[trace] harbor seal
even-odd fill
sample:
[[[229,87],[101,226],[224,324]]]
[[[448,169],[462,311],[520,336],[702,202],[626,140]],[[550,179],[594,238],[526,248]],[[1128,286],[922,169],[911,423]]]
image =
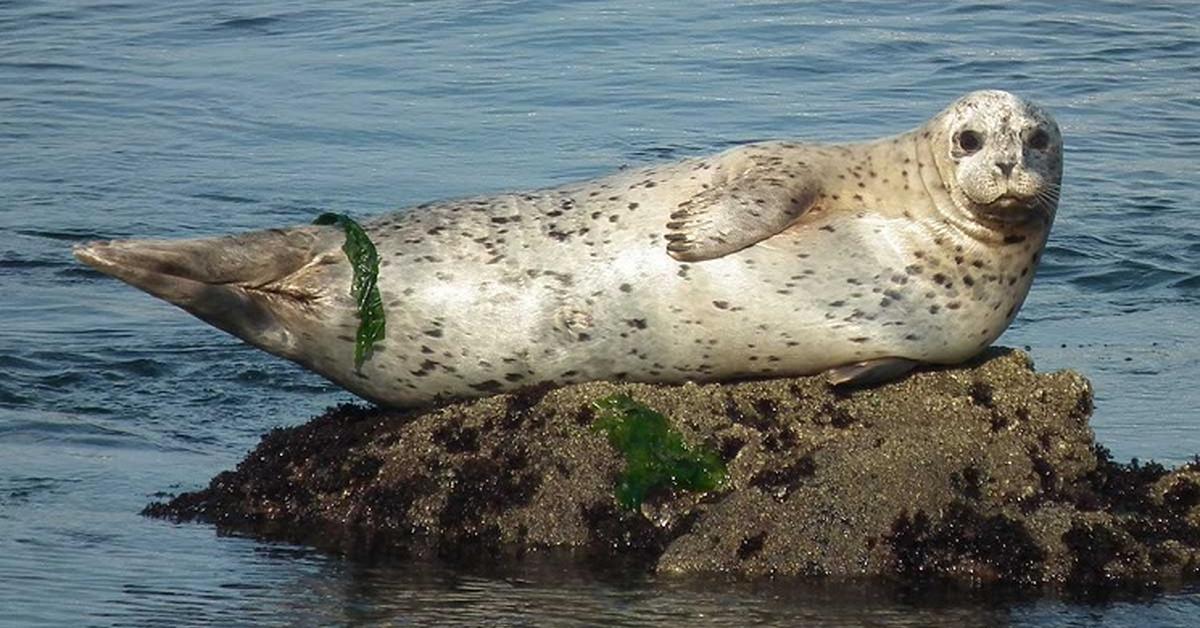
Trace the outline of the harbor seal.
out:
[[[619,172],[612,176],[550,189],[425,204],[363,222],[382,259],[378,281],[388,321],[387,335],[359,371],[353,363],[357,308],[349,293],[352,271],[341,249],[345,234],[338,228],[307,226],[202,240],[93,242],[75,249],[76,257],[95,268],[158,296],[268,352],[288,358],[379,404],[408,407],[508,391],[529,385],[603,379],[667,383],[828,372],[833,383],[871,382],[897,377],[918,363],[953,364],[972,357],[995,340],[1014,318],[1030,286],[1057,208],[1062,168],[1061,131],[1047,111],[1005,91],[979,91],[963,96],[917,129],[871,142],[814,144],[780,141],[745,144],[714,155]]]

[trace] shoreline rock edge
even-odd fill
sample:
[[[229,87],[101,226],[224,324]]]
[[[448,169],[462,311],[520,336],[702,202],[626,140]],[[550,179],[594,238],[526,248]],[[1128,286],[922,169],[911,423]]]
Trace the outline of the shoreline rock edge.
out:
[[[629,561],[661,573],[721,573],[750,578],[768,576],[887,577],[907,582],[932,578],[1023,586],[1058,585],[1081,589],[1150,585],[1200,576],[1200,464],[1169,470],[1155,464],[1116,464],[1095,441],[1091,430],[1092,390],[1087,380],[1072,371],[1037,373],[1024,352],[995,347],[964,366],[922,371],[889,385],[841,394],[816,377],[673,386],[597,382],[537,389],[416,411],[340,406],[300,426],[272,430],[235,469],[215,476],[207,488],[147,506],[143,514],[178,521],[205,521],[224,531],[295,541],[348,554],[433,554],[446,559],[520,557],[524,552],[558,548],[600,561]],[[688,441],[718,450],[729,468],[725,487],[704,495],[659,491],[634,512],[619,509],[612,490],[623,460],[591,425],[595,418],[591,402],[620,391],[663,413]]]

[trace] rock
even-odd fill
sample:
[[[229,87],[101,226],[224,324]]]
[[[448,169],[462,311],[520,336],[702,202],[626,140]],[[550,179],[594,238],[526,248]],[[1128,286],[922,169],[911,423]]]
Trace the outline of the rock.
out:
[[[1200,471],[1195,464],[1169,472],[1158,465],[1116,465],[1094,441],[1088,422],[1092,407],[1092,387],[1074,371],[1036,374],[1026,353],[995,348],[963,367],[922,371],[893,384],[847,393],[835,392],[817,377],[703,385],[661,386],[599,382],[530,390],[410,413],[342,405],[300,427],[273,430],[234,471],[219,474],[206,489],[147,507],[148,516],[213,522],[218,528],[304,542],[339,552],[432,552],[447,559],[480,556],[518,557],[526,551],[564,547],[588,559],[633,561],[660,572],[720,572],[746,576],[890,576],[906,580],[948,577],[973,582],[1090,587],[1152,583],[1200,574]],[[726,486],[706,495],[658,491],[635,512],[619,508],[612,489],[624,462],[593,425],[593,401],[620,391],[668,416],[688,442],[715,448],[728,465]]]

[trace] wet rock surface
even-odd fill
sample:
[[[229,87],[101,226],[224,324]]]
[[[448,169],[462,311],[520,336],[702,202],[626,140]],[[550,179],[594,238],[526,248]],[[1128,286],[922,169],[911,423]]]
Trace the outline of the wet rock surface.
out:
[[[1091,385],[1074,372],[1036,373],[1024,352],[996,348],[963,367],[925,371],[883,387],[846,393],[832,391],[821,378],[791,378],[726,384],[667,386],[597,383],[537,389],[413,413],[342,405],[302,426],[271,431],[234,471],[221,473],[203,490],[147,507],[147,516],[212,522],[224,530],[302,542],[350,554],[431,553],[449,559],[485,557],[518,560],[525,552],[564,548],[586,560],[619,561],[661,573],[726,573],[741,576],[887,576],[906,581],[947,578],[977,583],[1088,588],[1149,585],[1200,576],[1200,469],[1195,464],[1169,471],[1155,464],[1116,464],[1094,441],[1088,422],[1092,407]],[[624,461],[593,426],[593,401],[620,391],[667,415],[688,441],[718,450],[728,466],[725,486],[706,495],[658,491],[636,511],[621,510],[612,491]]]

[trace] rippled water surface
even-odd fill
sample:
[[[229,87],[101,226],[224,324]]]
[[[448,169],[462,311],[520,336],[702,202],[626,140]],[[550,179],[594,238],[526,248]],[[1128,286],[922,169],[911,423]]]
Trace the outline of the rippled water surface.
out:
[[[294,424],[349,396],[299,368],[244,346],[176,309],[73,263],[68,249],[81,240],[131,236],[197,236],[306,222],[322,210],[347,211],[359,217],[438,198],[554,184],[766,137],[837,140],[884,135],[914,126],[963,92],[997,86],[1037,99],[1056,113],[1068,141],[1063,199],[1049,251],[1031,297],[1002,343],[1029,347],[1040,368],[1075,368],[1093,379],[1097,390],[1096,433],[1119,456],[1179,463],[1200,450],[1200,45],[1200,4],[1060,1],[1051,3],[533,2],[309,3],[262,2],[54,3],[0,0],[0,623],[23,625],[235,623],[643,624],[647,623],[909,625],[1187,625],[1200,615],[1200,593],[1184,593],[1095,607],[1050,601],[918,600],[865,586],[723,583],[633,578],[532,561],[505,572],[416,564],[366,565],[287,546],[216,536],[210,527],[145,520],[136,512],[159,493],[193,489],[235,462],[269,427]]]

